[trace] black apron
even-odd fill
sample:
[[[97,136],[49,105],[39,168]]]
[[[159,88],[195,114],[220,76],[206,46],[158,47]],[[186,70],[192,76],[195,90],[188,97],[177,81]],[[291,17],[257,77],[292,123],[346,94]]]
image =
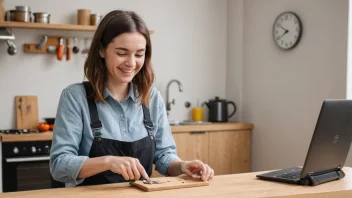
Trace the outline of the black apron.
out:
[[[102,125],[99,119],[96,103],[94,101],[89,95],[91,92],[91,88],[88,82],[83,82],[87,95],[87,100],[90,114],[91,122],[91,126],[93,133],[94,139],[89,153],[89,157],[91,158],[109,155],[118,156],[127,156],[139,159],[140,163],[144,168],[149,176],[150,176],[152,172],[153,158],[155,150],[155,142],[153,134],[152,135],[153,124],[150,117],[149,109],[143,105],[142,105],[144,117],[144,124],[147,130],[147,136],[144,138],[137,141],[131,142],[126,142],[115,140],[103,138],[101,133]],[[108,170],[89,177],[84,180],[79,186],[103,184],[123,182],[127,182],[122,175],[113,172]]]

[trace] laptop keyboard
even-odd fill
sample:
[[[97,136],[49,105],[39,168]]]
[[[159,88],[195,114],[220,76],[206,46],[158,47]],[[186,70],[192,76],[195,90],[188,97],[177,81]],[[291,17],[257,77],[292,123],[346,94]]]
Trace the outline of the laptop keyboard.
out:
[[[281,174],[283,175],[278,175],[277,178],[289,179],[291,180],[300,178],[301,172],[302,171],[294,171],[296,172],[292,172]]]

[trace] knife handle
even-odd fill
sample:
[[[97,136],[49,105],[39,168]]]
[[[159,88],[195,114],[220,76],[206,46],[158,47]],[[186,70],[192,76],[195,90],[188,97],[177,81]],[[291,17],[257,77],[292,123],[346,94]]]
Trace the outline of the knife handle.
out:
[[[59,45],[57,49],[57,59],[61,61],[63,56],[64,48],[63,44],[63,40],[64,39],[60,38]]]

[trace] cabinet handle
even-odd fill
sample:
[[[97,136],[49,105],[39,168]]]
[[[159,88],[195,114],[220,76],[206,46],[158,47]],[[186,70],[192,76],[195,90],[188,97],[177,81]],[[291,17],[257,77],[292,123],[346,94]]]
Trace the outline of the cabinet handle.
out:
[[[205,134],[205,132],[203,131],[199,131],[197,132],[190,132],[191,135],[201,134]]]

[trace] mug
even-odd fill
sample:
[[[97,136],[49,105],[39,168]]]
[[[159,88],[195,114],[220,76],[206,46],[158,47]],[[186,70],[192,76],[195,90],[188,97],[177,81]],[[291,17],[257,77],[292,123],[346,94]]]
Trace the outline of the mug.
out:
[[[202,121],[203,109],[200,107],[196,107],[198,108],[192,108],[192,120],[195,121]]]

